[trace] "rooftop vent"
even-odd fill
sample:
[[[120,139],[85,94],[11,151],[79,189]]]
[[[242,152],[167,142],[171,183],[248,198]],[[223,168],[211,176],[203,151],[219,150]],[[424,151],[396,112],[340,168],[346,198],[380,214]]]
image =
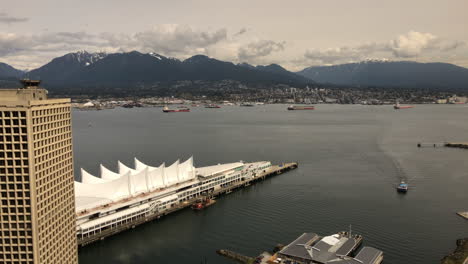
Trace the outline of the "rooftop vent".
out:
[[[23,79],[19,81],[22,83],[24,89],[33,88],[38,88],[38,87],[41,82],[40,80],[33,80],[27,79]]]

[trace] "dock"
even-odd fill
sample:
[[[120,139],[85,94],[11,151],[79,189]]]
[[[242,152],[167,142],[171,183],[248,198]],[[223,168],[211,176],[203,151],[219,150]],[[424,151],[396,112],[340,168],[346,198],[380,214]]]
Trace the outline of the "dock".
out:
[[[468,211],[464,211],[466,212],[457,212],[457,216],[458,215],[462,217],[467,220],[468,220]]]
[[[139,218],[134,221],[104,230],[94,235],[82,238],[78,238],[78,246],[84,246],[105,239],[105,238],[136,227],[143,224],[160,218],[191,206],[194,203],[203,196],[197,196],[192,199],[182,202],[171,208],[162,212],[156,212],[152,214],[147,214],[143,217]],[[265,180],[267,178],[285,173],[298,167],[298,162],[292,162],[290,163],[284,163],[280,165],[275,165],[252,177],[242,181],[237,182],[234,184],[223,187],[208,194],[212,197],[216,197],[221,195],[230,193],[235,190],[249,186],[257,182]]]
[[[452,142],[450,143],[446,143],[445,145],[446,147],[459,148],[468,149],[468,142]]]
[[[429,147],[433,148],[444,147],[457,148],[468,149],[468,142],[418,142],[417,145],[417,147],[421,148],[425,148]]]

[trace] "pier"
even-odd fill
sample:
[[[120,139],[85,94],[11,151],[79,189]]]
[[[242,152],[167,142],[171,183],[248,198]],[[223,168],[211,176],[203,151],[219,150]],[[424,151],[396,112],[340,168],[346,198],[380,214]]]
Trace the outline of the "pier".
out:
[[[445,145],[446,147],[459,148],[468,149],[468,142],[453,142],[451,143],[446,143]]]
[[[434,148],[440,147],[444,147],[459,148],[468,149],[468,142],[418,142],[417,145],[417,147],[421,148],[425,148],[429,147]]]
[[[162,212],[156,212],[147,214],[132,221],[115,227],[111,227],[105,230],[103,230],[93,235],[85,237],[78,237],[78,245],[83,246],[105,239],[105,238],[136,227],[139,225],[155,220],[185,208],[189,207],[198,200],[204,196],[200,195],[188,200],[182,202],[169,209]],[[259,173],[253,175],[253,177],[240,181],[231,184],[215,190],[213,192],[206,194],[212,197],[216,197],[223,194],[227,194],[233,191],[253,184],[256,182],[265,180],[267,178],[278,175],[297,168],[299,163],[293,162],[291,163],[286,163],[279,165],[274,165],[266,169]]]

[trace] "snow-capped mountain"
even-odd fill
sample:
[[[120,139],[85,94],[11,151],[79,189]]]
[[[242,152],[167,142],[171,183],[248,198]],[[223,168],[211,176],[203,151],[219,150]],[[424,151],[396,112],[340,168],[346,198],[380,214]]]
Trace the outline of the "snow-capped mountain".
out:
[[[26,77],[34,79],[46,79],[50,81],[50,82],[62,80],[66,80],[70,76],[81,70],[82,68],[87,67],[101,60],[107,56],[105,52],[90,53],[86,51],[77,51],[79,52],[69,53],[65,55],[54,59],[50,62],[43,66],[37,69],[31,71],[26,74]]]
[[[79,86],[95,87],[132,86],[160,82],[186,80],[207,80],[211,81],[224,80],[236,80],[242,82],[271,83],[280,83],[301,85],[313,83],[311,80],[287,71],[277,65],[249,68],[224,61],[217,60],[203,55],[196,55],[183,61],[166,57],[156,53],[141,53],[136,51],[110,54],[100,53],[89,53],[84,51],[67,54],[61,57],[56,58],[47,64],[28,73],[28,78],[35,78],[43,80],[44,86],[55,87]]]
[[[372,59],[357,63],[352,63],[330,66],[315,66],[307,68],[297,73],[320,83],[328,83],[342,85],[365,86],[393,87],[414,88],[438,88],[461,89],[468,89],[468,69],[451,64],[445,63],[422,63],[407,61],[393,61]]]

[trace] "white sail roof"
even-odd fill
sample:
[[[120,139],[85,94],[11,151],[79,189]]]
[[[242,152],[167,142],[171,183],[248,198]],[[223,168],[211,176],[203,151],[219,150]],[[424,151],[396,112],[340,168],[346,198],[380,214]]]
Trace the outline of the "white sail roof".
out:
[[[77,198],[77,210],[85,208],[90,208],[103,205],[113,201],[126,198],[131,196],[131,192],[130,173],[128,173],[119,178],[108,182],[91,184],[76,182],[75,180],[75,195]]]
[[[166,182],[164,174],[165,174],[165,165],[164,163],[158,168],[156,168],[148,166],[148,170],[147,171],[151,189],[157,189],[167,187]]]
[[[103,183],[107,181],[107,180],[102,179],[98,177],[92,175],[83,169],[81,169],[81,182],[83,183],[94,184],[99,183]]]
[[[116,173],[108,169],[101,164],[100,163],[101,177],[103,179],[105,179],[112,180],[120,178],[121,175],[118,173]]]
[[[131,172],[132,174],[136,174],[140,171],[139,170],[133,169],[129,167],[122,163],[123,162],[118,161],[119,174],[121,175],[127,173],[127,172]]]
[[[82,182],[75,182],[75,191],[77,211],[93,208],[107,204],[143,193],[159,189],[173,186],[180,183],[192,180],[196,177],[195,169],[193,165],[193,157],[180,164],[179,159],[167,168],[164,163],[158,167],[149,166],[135,159],[135,170],[118,161],[119,173],[112,172],[101,164],[101,178],[91,175],[82,169]]]
[[[147,165],[140,161],[136,158],[134,158],[135,165],[135,169],[139,171],[147,167],[151,170],[152,169],[156,169],[159,167],[154,167]]]
[[[179,160],[178,160],[168,167],[165,168],[164,173],[164,178],[166,181],[166,186],[168,186],[176,184],[179,182],[180,182],[179,177],[178,170],[179,172]]]

